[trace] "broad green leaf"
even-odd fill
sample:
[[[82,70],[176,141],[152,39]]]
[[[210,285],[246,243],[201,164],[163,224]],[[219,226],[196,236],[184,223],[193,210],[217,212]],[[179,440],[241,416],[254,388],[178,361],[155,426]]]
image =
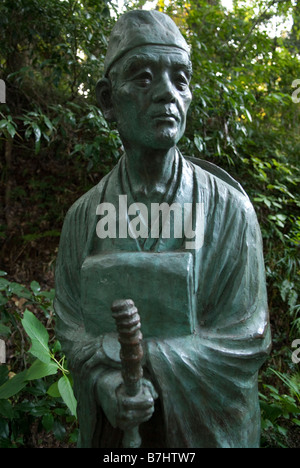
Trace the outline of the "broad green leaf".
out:
[[[16,375],[4,383],[0,388],[0,399],[7,399],[16,394],[25,387],[27,383],[26,379],[26,375],[27,371],[26,370]]]
[[[73,391],[71,384],[68,378],[64,375],[59,379],[58,384],[58,388],[62,398],[70,410],[72,415],[76,416],[76,408],[77,404]]]
[[[45,363],[37,359],[31,366],[27,371],[26,378],[26,380],[34,380],[42,378],[47,376],[50,375],[56,374],[58,367],[56,363],[55,362]]]
[[[46,364],[51,362],[51,360],[49,347],[48,346],[49,336],[47,331],[41,322],[35,317],[33,313],[26,309],[24,313],[24,317],[22,320],[22,324],[26,332],[30,338],[32,343],[30,350],[31,354],[32,354]]]

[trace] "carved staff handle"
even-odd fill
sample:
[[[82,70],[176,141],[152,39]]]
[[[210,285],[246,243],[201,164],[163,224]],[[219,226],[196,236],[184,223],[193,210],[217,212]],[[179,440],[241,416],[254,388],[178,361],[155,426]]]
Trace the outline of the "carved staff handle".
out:
[[[115,319],[121,347],[120,356],[122,367],[122,375],[126,393],[130,396],[135,396],[139,393],[141,386],[141,379],[143,375],[143,369],[141,363],[143,355],[142,343],[142,334],[140,330],[141,325],[138,311],[131,299],[122,299],[114,301],[111,308],[113,317]],[[123,447],[130,448],[138,448],[141,444],[141,440],[138,425],[126,431],[123,438]]]

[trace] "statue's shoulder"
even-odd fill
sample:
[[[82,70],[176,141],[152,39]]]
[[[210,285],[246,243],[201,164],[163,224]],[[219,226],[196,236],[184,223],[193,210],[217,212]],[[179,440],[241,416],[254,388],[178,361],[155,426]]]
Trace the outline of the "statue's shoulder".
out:
[[[218,166],[210,162],[196,158],[185,156],[185,159],[195,168],[200,168],[206,176],[202,181],[204,182],[210,180],[209,186],[210,188],[210,195],[213,197],[217,196],[218,204],[221,209],[229,209],[238,216],[245,221],[246,219],[249,225],[257,226],[257,216],[253,205],[249,197],[239,182],[235,180],[232,176]]]
[[[185,156],[186,160],[199,167],[208,173],[212,175],[221,182],[225,182],[228,186],[232,187],[245,197],[248,199],[248,195],[240,184],[240,183],[235,180],[230,174],[218,166],[208,161],[193,157],[189,157]]]
[[[83,214],[92,206],[94,201],[99,198],[99,184],[97,184],[85,193],[72,204],[68,211],[66,215],[66,219],[69,219],[80,216],[81,212]]]

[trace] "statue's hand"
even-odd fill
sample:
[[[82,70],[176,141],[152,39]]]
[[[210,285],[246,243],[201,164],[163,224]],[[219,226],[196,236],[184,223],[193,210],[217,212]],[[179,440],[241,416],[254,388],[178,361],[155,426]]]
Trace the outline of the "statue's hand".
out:
[[[116,392],[118,403],[118,414],[116,419],[117,425],[120,429],[125,430],[149,420],[154,412],[154,401],[158,396],[151,382],[145,379],[142,379],[141,388],[139,392],[136,396],[129,396],[126,392],[123,384],[118,388]]]
[[[141,389],[138,395],[131,397],[126,394],[123,382],[121,371],[113,369],[106,369],[98,378],[96,389],[96,396],[98,403],[102,408],[106,416],[113,427],[118,427],[123,429],[132,427],[150,419],[154,410],[154,400],[159,397],[150,381],[144,378],[141,379]]]

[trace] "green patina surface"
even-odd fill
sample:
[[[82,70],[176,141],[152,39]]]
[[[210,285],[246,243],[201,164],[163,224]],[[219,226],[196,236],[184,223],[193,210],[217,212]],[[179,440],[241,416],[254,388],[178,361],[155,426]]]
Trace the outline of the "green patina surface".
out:
[[[270,337],[261,235],[254,209],[242,188],[226,173],[209,162],[185,159],[175,147],[185,131],[186,116],[191,99],[189,85],[191,70],[188,46],[172,20],[161,13],[141,10],[124,14],[113,30],[105,64],[105,77],[97,84],[97,98],[106,118],[117,122],[125,151],[115,168],[91,190],[77,201],[67,213],[62,233],[57,263],[55,308],[57,317],[57,331],[73,374],[80,429],[79,447],[119,447],[122,439],[121,430],[130,423],[128,416],[120,416],[120,387],[122,383],[119,347],[109,306],[114,299],[133,298],[140,312],[144,346],[142,395],[138,404],[151,401],[153,415],[150,419],[140,412],[133,412],[132,423],[141,423],[142,447],[258,447],[260,436],[260,415],[258,401],[257,374],[269,351]],[[201,242],[191,245],[186,236],[176,237],[171,229],[170,236],[163,236],[163,225],[159,235],[121,236],[118,224],[115,236],[98,237],[97,232],[99,204],[107,203],[118,207],[120,195],[127,195],[128,205],[140,203],[150,212],[152,203],[164,203],[190,207],[194,234],[201,237]],[[129,225],[133,218],[126,211],[123,215]],[[137,209],[136,218],[142,220]]]

